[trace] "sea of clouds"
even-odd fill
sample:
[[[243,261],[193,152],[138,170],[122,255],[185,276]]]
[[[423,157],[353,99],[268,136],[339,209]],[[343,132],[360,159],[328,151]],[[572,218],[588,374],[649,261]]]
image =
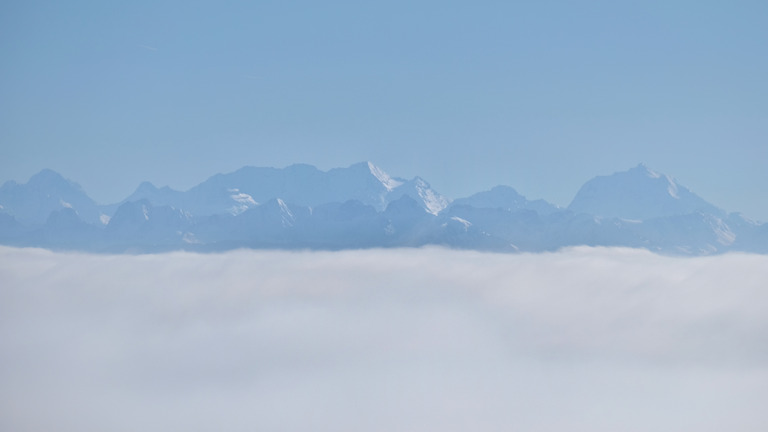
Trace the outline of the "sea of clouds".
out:
[[[685,431],[768,431],[768,256],[739,254],[691,258],[662,257],[640,249],[578,248],[543,254],[497,254],[432,248],[327,252],[237,251],[219,254],[95,255],[0,247],[0,430],[23,431]]]

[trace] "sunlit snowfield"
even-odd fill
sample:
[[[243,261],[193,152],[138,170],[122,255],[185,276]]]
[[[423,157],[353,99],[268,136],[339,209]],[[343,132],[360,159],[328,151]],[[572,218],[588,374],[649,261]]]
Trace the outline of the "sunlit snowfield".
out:
[[[549,254],[493,254],[435,249],[381,250],[303,253],[248,251],[206,255],[184,253],[132,256],[113,256],[55,253],[44,250],[0,248],[0,431],[743,431],[765,431],[768,419],[768,256],[735,255],[695,258],[667,258],[639,250],[577,248]]]

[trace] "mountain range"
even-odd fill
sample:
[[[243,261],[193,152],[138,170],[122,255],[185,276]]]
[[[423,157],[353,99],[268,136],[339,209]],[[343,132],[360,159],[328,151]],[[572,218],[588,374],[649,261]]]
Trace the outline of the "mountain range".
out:
[[[185,192],[144,182],[126,199],[106,206],[95,203],[78,184],[47,168],[33,176],[23,185],[10,180],[0,187],[0,244],[102,252],[151,252],[173,250],[217,251],[237,248],[336,249],[438,245],[456,248],[497,251],[548,251],[575,245],[639,247],[666,254],[700,255],[736,251],[768,253],[768,225],[723,210],[701,198],[671,177],[654,171],[642,164],[623,172],[593,178],[584,184],[566,209],[542,200],[529,200],[507,185],[453,200],[438,193],[422,178],[405,179],[391,176],[368,161],[324,172],[310,165],[298,164],[279,169],[247,166],[228,174],[216,174]]]

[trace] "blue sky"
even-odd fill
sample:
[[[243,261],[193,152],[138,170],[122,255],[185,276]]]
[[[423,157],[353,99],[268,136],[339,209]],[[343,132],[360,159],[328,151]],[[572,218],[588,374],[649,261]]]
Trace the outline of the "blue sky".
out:
[[[0,14],[0,180],[24,181],[42,168],[52,168],[79,182],[92,197],[103,203],[123,199],[143,180],[185,190],[215,173],[231,171],[245,165],[282,167],[299,161],[327,169],[369,159],[397,177],[422,176],[444,195],[459,197],[500,184],[511,185],[524,195],[567,205],[583,182],[596,175],[625,170],[640,162],[671,175],[709,201],[760,220],[768,220],[768,28],[768,3],[762,1],[566,2],[376,2],[105,2],[3,1]]]

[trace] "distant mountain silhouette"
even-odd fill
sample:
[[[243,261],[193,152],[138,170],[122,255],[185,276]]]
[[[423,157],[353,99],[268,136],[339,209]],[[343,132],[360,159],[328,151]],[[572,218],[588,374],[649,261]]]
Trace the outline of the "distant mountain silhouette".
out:
[[[74,209],[82,220],[91,223],[97,223],[100,219],[100,210],[93,200],[86,194],[78,184],[66,179],[56,172],[48,169],[44,169],[30,178],[26,184],[18,184],[13,181],[9,181],[0,186],[0,211],[8,213],[21,223],[38,224],[44,223],[52,211],[68,208]]]
[[[508,186],[500,186],[452,201],[435,191],[419,176],[409,180],[393,177],[368,161],[326,171],[302,163],[281,169],[245,167],[229,174],[217,174],[185,192],[143,183],[127,198],[115,204],[99,206],[77,184],[50,170],[43,170],[24,184],[8,181],[0,187],[0,244],[107,252],[146,252],[181,249],[205,251],[225,250],[235,248],[332,249],[437,245],[458,248],[499,251],[546,251],[574,245],[638,247],[664,253],[696,255],[738,251],[768,253],[768,226],[725,211],[698,196],[668,176],[651,170],[642,164],[624,172],[595,177],[584,184],[566,209],[541,200],[529,200]]]
[[[606,217],[615,217],[636,220],[644,220],[649,218],[682,215],[697,212],[704,212],[724,216],[725,212],[710,204],[670,177],[648,169],[643,163],[627,171],[615,173],[609,176],[598,176],[585,183],[578,192],[568,208],[570,211],[585,213]]]

